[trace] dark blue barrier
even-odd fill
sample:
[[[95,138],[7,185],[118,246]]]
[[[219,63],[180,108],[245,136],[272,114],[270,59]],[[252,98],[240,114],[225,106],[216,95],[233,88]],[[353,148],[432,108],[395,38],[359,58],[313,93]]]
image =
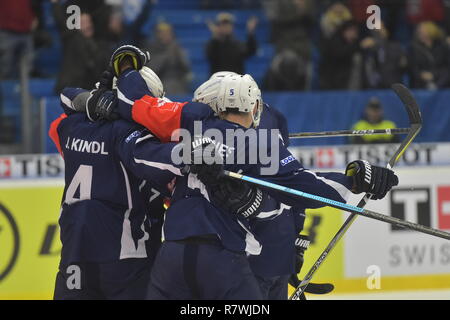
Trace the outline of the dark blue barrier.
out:
[[[385,118],[394,121],[398,127],[408,127],[408,118],[402,103],[391,90],[385,91],[351,92],[325,92],[264,94],[263,97],[266,102],[282,111],[287,116],[290,132],[335,130],[350,129],[353,124],[360,119],[367,101],[373,96],[377,96],[383,104],[385,112]],[[427,142],[450,141],[450,90],[436,92],[424,91],[415,91],[414,94],[421,108],[424,123],[423,128],[416,141],[421,142]],[[331,138],[297,139],[297,143],[304,145],[318,145],[343,144],[347,142],[345,137]]]
[[[288,120],[290,132],[335,130],[348,129],[359,119],[368,100],[373,96],[377,96],[385,107],[385,117],[395,122],[399,128],[408,126],[408,117],[401,102],[392,91],[386,91],[352,92],[320,92],[298,93],[267,93],[263,95],[264,101],[277,108],[285,114]],[[450,90],[436,92],[424,91],[415,91],[414,94],[421,108],[424,122],[423,128],[416,141],[421,142],[429,142],[450,141]],[[293,141],[293,145],[326,145],[343,144],[347,142],[345,137],[330,138],[298,139]],[[57,98],[47,98],[47,129],[50,122],[58,116],[61,112]],[[46,152],[56,152],[52,142],[48,140]],[[170,97],[177,101],[189,101],[190,96]]]

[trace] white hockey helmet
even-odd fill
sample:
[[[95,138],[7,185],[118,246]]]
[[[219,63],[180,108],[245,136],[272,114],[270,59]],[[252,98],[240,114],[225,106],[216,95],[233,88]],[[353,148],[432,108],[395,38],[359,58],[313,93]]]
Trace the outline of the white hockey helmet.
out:
[[[223,76],[221,81],[218,95],[217,102],[211,106],[216,113],[224,112],[231,109],[246,113],[251,112],[254,127],[258,126],[260,121],[262,109],[262,105],[261,92],[253,78],[249,74],[244,75],[230,74]]]
[[[216,104],[221,82],[222,82],[222,78],[211,78],[198,87],[195,91],[193,97],[192,102],[200,102],[209,105],[216,113]]]
[[[163,85],[160,79],[154,71],[150,68],[146,66],[143,66],[141,70],[139,72],[142,77],[146,83],[148,88],[155,98],[163,98],[165,94]]]
[[[218,72],[217,72],[211,75],[210,79],[212,79],[223,78],[224,76],[231,75],[238,75],[237,73],[230,71],[220,71]]]
[[[205,82],[201,85],[195,90],[194,95],[192,101],[204,103],[210,105],[216,113],[216,107],[211,105],[216,102],[220,87],[220,83],[224,76],[231,75],[237,75],[236,73],[228,71],[221,71],[215,73]]]
[[[246,74],[250,79],[250,80],[253,84],[254,88],[256,88],[255,94],[257,98],[258,101],[257,106],[258,109],[256,111],[253,116],[254,126],[255,128],[258,127],[261,119],[261,115],[263,111],[264,104],[262,98],[262,94],[257,83],[251,75],[247,74]]]
[[[146,66],[144,66],[139,72],[142,77],[144,80],[150,92],[157,98],[163,98],[165,94],[164,90],[163,85],[160,79],[152,69]],[[113,89],[117,89],[117,79],[115,76],[113,79],[113,83],[112,87]],[[96,84],[97,89],[98,88],[98,84]]]

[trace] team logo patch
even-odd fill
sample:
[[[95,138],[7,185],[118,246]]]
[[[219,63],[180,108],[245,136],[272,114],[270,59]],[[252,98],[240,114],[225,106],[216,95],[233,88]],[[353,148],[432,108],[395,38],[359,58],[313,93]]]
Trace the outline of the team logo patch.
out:
[[[284,166],[295,160],[295,158],[291,155],[285,158],[280,161],[281,165]]]
[[[125,142],[128,143],[129,143],[130,140],[140,135],[140,131],[135,131],[129,135],[126,139]]]

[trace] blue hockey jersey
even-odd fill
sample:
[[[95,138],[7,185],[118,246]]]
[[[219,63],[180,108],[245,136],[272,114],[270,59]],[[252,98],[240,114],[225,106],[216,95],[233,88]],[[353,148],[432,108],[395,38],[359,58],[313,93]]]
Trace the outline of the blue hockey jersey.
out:
[[[258,239],[262,247],[261,255],[255,255],[249,256],[249,260],[252,271],[257,275],[263,277],[275,277],[295,273],[295,247],[294,243],[297,236],[303,228],[303,224],[305,217],[304,209],[290,206],[280,202],[276,202],[274,208],[250,221],[251,230]],[[275,108],[265,104],[261,118],[259,129],[279,129],[285,147],[289,145],[289,136],[286,118]]]
[[[61,95],[61,103],[68,116],[63,114],[51,124],[49,134],[63,157],[65,164],[65,186],[62,198],[61,211],[59,222],[62,242],[61,265],[65,266],[78,262],[89,262],[104,263],[129,258],[145,258],[154,256],[161,241],[161,228],[164,211],[162,198],[169,195],[166,186],[180,170],[166,165],[169,161],[172,144],[162,144],[142,126],[123,120],[112,122],[101,121],[93,122],[89,121],[84,113],[71,114],[71,102],[83,89],[64,89]],[[157,153],[164,163],[160,165],[154,162],[152,167],[145,164],[148,156]]]

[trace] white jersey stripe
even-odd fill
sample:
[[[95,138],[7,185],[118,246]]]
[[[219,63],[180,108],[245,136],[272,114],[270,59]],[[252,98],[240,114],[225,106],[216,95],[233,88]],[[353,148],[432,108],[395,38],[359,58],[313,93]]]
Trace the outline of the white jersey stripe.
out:
[[[350,195],[350,190],[349,190],[343,185],[333,180],[328,179],[324,177],[317,176],[314,172],[307,170],[303,171],[312,174],[316,179],[320,180],[328,185],[338,192],[339,195],[346,201],[347,201]]]
[[[139,164],[143,164],[152,167],[157,168],[162,170],[166,170],[171,172],[179,176],[182,176],[180,169],[175,167],[175,166],[163,163],[155,162],[139,159],[134,158],[134,161]]]
[[[142,238],[138,240],[138,245],[136,249],[131,231],[131,223],[129,219],[131,211],[133,207],[130,185],[128,175],[125,168],[121,161],[120,163],[124,176],[126,189],[127,191],[128,208],[125,212],[121,240],[121,244],[120,259],[135,258],[146,258],[147,254],[145,245],[145,241],[149,239],[149,234],[144,229],[142,224],[141,229],[145,232]],[[143,222],[144,224],[145,217]]]
[[[259,255],[261,252],[262,248],[261,244],[257,241],[253,234],[243,225],[241,221],[238,220],[239,225],[246,231],[246,238],[245,240],[246,244],[245,251],[246,251],[248,255]]]
[[[281,203],[279,208],[268,212],[262,212],[257,215],[256,218],[260,219],[275,218],[275,217],[281,215],[284,210],[288,210],[292,207],[282,203]]]
[[[153,134],[149,134],[145,136],[137,139],[135,143],[137,144],[145,140],[147,140],[155,136],[151,135]]]
[[[70,109],[75,110],[75,109],[72,104],[72,102],[69,98],[62,94],[60,94],[60,99],[63,104],[70,108]]]
[[[121,100],[130,105],[130,108],[134,103],[134,102],[126,97],[118,88],[117,91],[118,99]]]

